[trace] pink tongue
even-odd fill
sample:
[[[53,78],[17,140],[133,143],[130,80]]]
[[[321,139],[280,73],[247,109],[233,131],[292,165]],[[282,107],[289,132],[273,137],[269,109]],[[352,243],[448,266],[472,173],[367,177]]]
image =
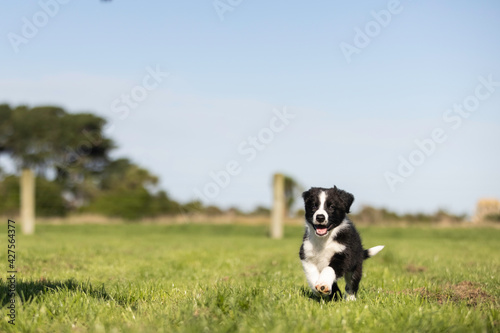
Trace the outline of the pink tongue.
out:
[[[320,228],[316,229],[316,233],[319,235],[325,235],[327,232],[327,228],[318,229]]]

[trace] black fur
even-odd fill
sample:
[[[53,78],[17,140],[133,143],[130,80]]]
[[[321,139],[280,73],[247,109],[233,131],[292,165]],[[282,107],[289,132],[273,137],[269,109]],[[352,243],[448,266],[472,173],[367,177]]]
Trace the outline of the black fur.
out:
[[[302,244],[299,251],[299,256],[301,260],[303,260],[307,257],[305,257],[304,248],[303,244]]]
[[[346,280],[346,292],[352,294],[356,294],[358,290],[360,281],[362,277],[362,266],[364,259],[369,257],[368,250],[363,249],[360,236],[353,224],[346,215],[349,211],[354,199],[354,195],[334,187],[329,189],[325,188],[313,188],[303,193],[303,197],[305,205],[305,221],[315,229],[320,228],[327,228],[329,232],[343,223],[346,225],[337,231],[324,237],[330,237],[338,243],[345,246],[345,249],[341,252],[334,253],[329,260],[329,265],[334,271],[337,279],[344,277]],[[325,191],[327,195],[324,207],[324,209],[328,215],[328,220],[323,222],[313,221],[315,212],[319,209],[320,201],[320,192]],[[307,227],[299,254],[301,260],[306,260],[308,259],[304,250],[304,242],[311,237],[320,237],[313,233],[310,235]],[[332,286],[330,297],[337,299],[337,294],[341,295],[340,291],[335,280]]]

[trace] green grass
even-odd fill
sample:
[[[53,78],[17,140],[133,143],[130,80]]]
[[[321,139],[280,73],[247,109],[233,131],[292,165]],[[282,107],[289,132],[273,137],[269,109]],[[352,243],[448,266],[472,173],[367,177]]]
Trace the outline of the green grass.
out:
[[[124,331],[167,332],[324,332],[333,331],[362,332],[467,332],[500,331],[500,230],[490,229],[378,228],[359,228],[366,248],[384,243],[387,247],[375,257],[365,262],[363,278],[357,302],[327,302],[311,298],[298,256],[302,233],[301,227],[287,227],[285,240],[274,241],[266,238],[266,227],[189,225],[167,226],[125,225],[38,226],[36,236],[17,236],[17,315],[15,327],[7,323],[7,272],[6,242],[2,241],[0,260],[3,272],[0,287],[1,313],[0,332],[120,332]],[[464,281],[470,281],[470,299],[454,290]],[[344,288],[343,279],[339,287]]]

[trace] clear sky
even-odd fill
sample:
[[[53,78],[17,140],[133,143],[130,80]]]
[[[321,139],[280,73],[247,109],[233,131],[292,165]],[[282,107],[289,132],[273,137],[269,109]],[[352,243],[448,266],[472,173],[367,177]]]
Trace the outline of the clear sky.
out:
[[[109,120],[108,134],[120,145],[114,156],[126,156],[160,176],[162,187],[178,200],[185,201],[201,197],[203,201],[227,207],[234,205],[247,209],[271,202],[271,176],[276,170],[294,176],[304,187],[336,185],[356,195],[354,211],[365,203],[402,212],[434,211],[441,207],[456,213],[472,213],[479,197],[500,197],[500,1],[311,1],[147,1],[115,0],[111,2],[66,0],[4,1],[0,13],[0,103],[61,106],[72,112],[93,111]]]

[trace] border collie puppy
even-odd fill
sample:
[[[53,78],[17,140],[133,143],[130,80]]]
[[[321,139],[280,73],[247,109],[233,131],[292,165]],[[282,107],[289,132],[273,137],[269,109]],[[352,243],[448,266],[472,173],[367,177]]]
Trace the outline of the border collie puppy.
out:
[[[347,215],[354,200],[353,195],[335,187],[329,189],[313,187],[302,194],[305,204],[305,232],[299,254],[308,283],[315,295],[324,296],[331,300],[334,296],[337,300],[337,293],[342,297],[336,281],[344,276],[346,282],[345,299],[350,300],[355,300],[362,274],[362,265],[364,260],[377,254],[385,246],[376,246],[367,250],[363,249],[360,237],[352,222],[348,219]]]

